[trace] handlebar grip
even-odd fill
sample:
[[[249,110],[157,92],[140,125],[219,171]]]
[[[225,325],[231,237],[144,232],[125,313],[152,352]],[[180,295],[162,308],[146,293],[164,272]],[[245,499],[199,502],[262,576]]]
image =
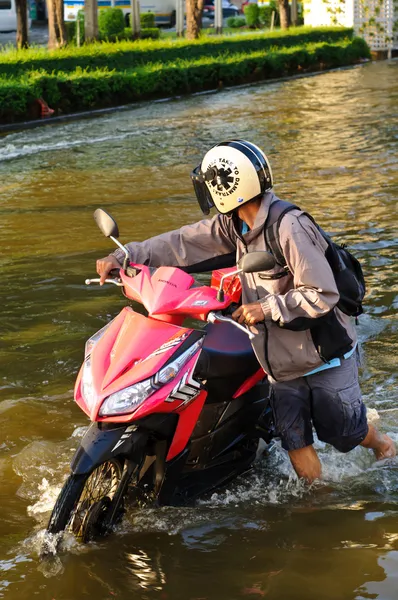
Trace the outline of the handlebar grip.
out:
[[[222,310],[222,314],[226,316],[230,316],[239,308],[240,304],[236,303],[231,303],[228,307]]]
[[[113,268],[115,269],[111,269],[108,274],[108,277],[113,278],[118,278],[119,276],[119,269],[117,268]]]

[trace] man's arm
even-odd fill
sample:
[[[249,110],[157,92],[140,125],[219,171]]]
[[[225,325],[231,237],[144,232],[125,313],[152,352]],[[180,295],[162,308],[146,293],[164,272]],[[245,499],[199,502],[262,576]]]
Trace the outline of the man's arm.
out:
[[[181,267],[190,272],[197,272],[230,266],[235,264],[236,245],[232,242],[231,229],[231,224],[224,215],[217,214],[213,218],[200,221],[191,225],[184,226],[179,229],[156,236],[142,242],[132,242],[126,245],[132,262],[156,267],[163,266],[172,266]],[[111,269],[123,263],[124,253],[118,248],[112,255],[97,261],[97,270],[103,280]]]
[[[270,294],[258,302],[243,305],[231,316],[241,323],[245,322],[252,325],[262,320],[275,322],[293,328],[302,329],[301,319],[317,319],[331,311],[339,301],[339,295],[332,270],[325,256],[327,244],[312,222],[303,214],[298,216],[289,212],[282,220],[280,228],[280,241],[288,268],[293,275],[294,287],[284,294]]]

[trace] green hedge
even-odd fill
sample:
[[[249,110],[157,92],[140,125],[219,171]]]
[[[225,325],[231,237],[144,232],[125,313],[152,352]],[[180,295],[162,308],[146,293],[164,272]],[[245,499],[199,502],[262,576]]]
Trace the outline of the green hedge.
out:
[[[260,18],[259,20],[260,11],[259,7],[257,3],[248,3],[244,8],[244,13],[246,21],[248,27],[253,28],[257,28],[260,24]]]
[[[75,21],[71,21],[65,22],[66,34],[68,43],[77,44],[77,21],[79,21],[79,30],[80,44],[84,44],[85,34],[85,18],[83,10],[79,10],[77,15],[77,19]],[[1,71],[1,54],[0,52],[0,73]]]
[[[99,34],[102,39],[108,39],[113,36],[117,36],[123,34],[125,26],[125,20],[123,12],[120,8],[107,8],[99,11],[98,20],[98,26]]]
[[[275,13],[275,19],[274,24],[276,24],[276,18],[278,17],[278,13],[275,8],[274,9],[272,5],[266,5],[259,7],[259,18],[260,24],[266,27],[270,27],[271,23],[272,15],[273,10]]]
[[[228,17],[226,23],[227,23],[227,27],[234,28],[240,28],[246,26],[246,19],[243,17]]]
[[[123,26],[121,30],[116,33],[110,33],[109,28],[106,34],[103,27],[100,31],[100,36],[103,40],[103,41],[115,43],[126,40],[133,41],[133,33],[131,27],[125,27],[125,21],[123,15]],[[65,22],[68,43],[76,45],[77,43],[77,21]],[[156,40],[160,38],[160,29],[156,27],[151,28],[147,27],[141,29],[141,39],[151,39]],[[80,44],[84,44],[84,15],[83,11],[79,11],[80,31]],[[0,53],[0,73],[2,72],[1,51]],[[101,15],[107,11],[101,11]],[[149,22],[151,20],[149,19],[143,21]],[[120,27],[122,24],[119,17]],[[119,11],[121,9],[115,9]],[[42,65],[40,68],[44,68]]]
[[[141,37],[142,40],[149,39],[156,40],[160,38],[160,29],[156,27],[145,27],[147,28],[142,28],[140,33]]]
[[[100,68],[93,71],[77,69],[72,73],[61,72],[49,74],[42,71],[33,72],[28,75],[23,75],[20,81],[13,79],[0,79],[0,121],[9,123],[11,114],[14,119],[28,118],[31,113],[31,104],[33,99],[41,96],[59,113],[65,113],[117,105],[144,99],[164,97],[217,88],[221,84],[232,85],[278,77],[302,71],[353,64],[362,58],[370,57],[369,49],[363,39],[355,38],[333,45],[324,43],[292,48],[276,49],[266,53],[259,51],[249,54],[238,54],[221,57],[206,57],[199,60],[189,60],[179,59],[172,63],[154,63],[121,72]]]
[[[140,18],[141,28],[146,29],[155,27],[155,15],[154,13],[149,11],[150,12],[142,13],[140,14]]]
[[[133,41],[133,34],[132,29],[128,27],[123,29],[121,33],[109,35],[106,42],[112,42],[112,44],[117,44],[123,41]],[[140,35],[142,40],[148,39],[157,40],[160,36],[160,29],[155,27],[156,28],[145,28],[141,29]]]
[[[54,71],[72,72],[79,68],[105,68],[121,70],[152,62],[172,62],[178,59],[196,60],[202,57],[256,52],[269,50],[274,47],[290,47],[304,44],[326,42],[332,43],[353,37],[353,29],[341,28],[308,28],[302,27],[285,31],[245,35],[223,36],[216,38],[205,37],[197,41],[179,40],[140,41],[132,42],[124,41],[117,44],[105,43],[91,44],[79,48],[69,47],[49,52],[45,49],[31,49],[24,51],[11,51],[0,53],[0,75],[15,76],[19,73],[42,69],[50,73]]]

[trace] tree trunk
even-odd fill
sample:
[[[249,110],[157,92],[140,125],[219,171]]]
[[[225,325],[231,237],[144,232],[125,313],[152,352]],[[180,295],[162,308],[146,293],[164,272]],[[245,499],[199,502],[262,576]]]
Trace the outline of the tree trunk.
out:
[[[48,48],[53,49],[66,45],[66,33],[64,19],[64,13],[63,0],[46,0],[48,20]]]
[[[141,25],[140,22],[140,10],[138,0],[131,0],[130,3],[131,10],[130,15],[130,23],[132,30],[133,39],[138,39],[140,36]]]
[[[28,31],[28,23],[27,4],[27,0],[16,0],[17,27],[16,42],[18,50],[19,49],[27,48],[29,44]]]
[[[56,29],[57,37],[59,46],[64,46],[67,42],[66,35],[66,31],[64,17],[64,0],[54,0],[55,9]]]
[[[89,42],[93,41],[98,39],[98,5],[97,0],[86,0],[84,8],[85,18],[85,40]]]
[[[55,22],[55,0],[46,0],[47,9],[48,23],[48,49],[54,49],[58,46],[57,39]]]
[[[186,0],[186,39],[196,39],[199,37],[202,25],[202,15],[204,4],[204,0]]]
[[[291,0],[290,15],[290,19],[291,23],[293,26],[297,26],[298,13],[297,0]]]
[[[279,9],[280,21],[281,29],[288,29],[289,27],[290,22],[289,15],[289,1],[287,0],[278,0]]]

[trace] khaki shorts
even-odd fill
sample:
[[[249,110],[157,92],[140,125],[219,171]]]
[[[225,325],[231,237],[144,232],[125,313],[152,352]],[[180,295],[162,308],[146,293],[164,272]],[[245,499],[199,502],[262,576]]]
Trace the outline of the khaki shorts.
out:
[[[322,441],[330,444],[342,452],[348,452],[361,443],[365,438],[368,432],[366,413],[366,408],[363,402],[359,385],[357,360],[355,354],[348,359],[342,360],[340,366],[332,368],[304,377],[285,382],[270,382],[271,388],[271,406],[273,411],[276,429],[282,441],[282,447],[289,451],[302,448],[313,444],[313,427],[315,428],[318,438]]]

